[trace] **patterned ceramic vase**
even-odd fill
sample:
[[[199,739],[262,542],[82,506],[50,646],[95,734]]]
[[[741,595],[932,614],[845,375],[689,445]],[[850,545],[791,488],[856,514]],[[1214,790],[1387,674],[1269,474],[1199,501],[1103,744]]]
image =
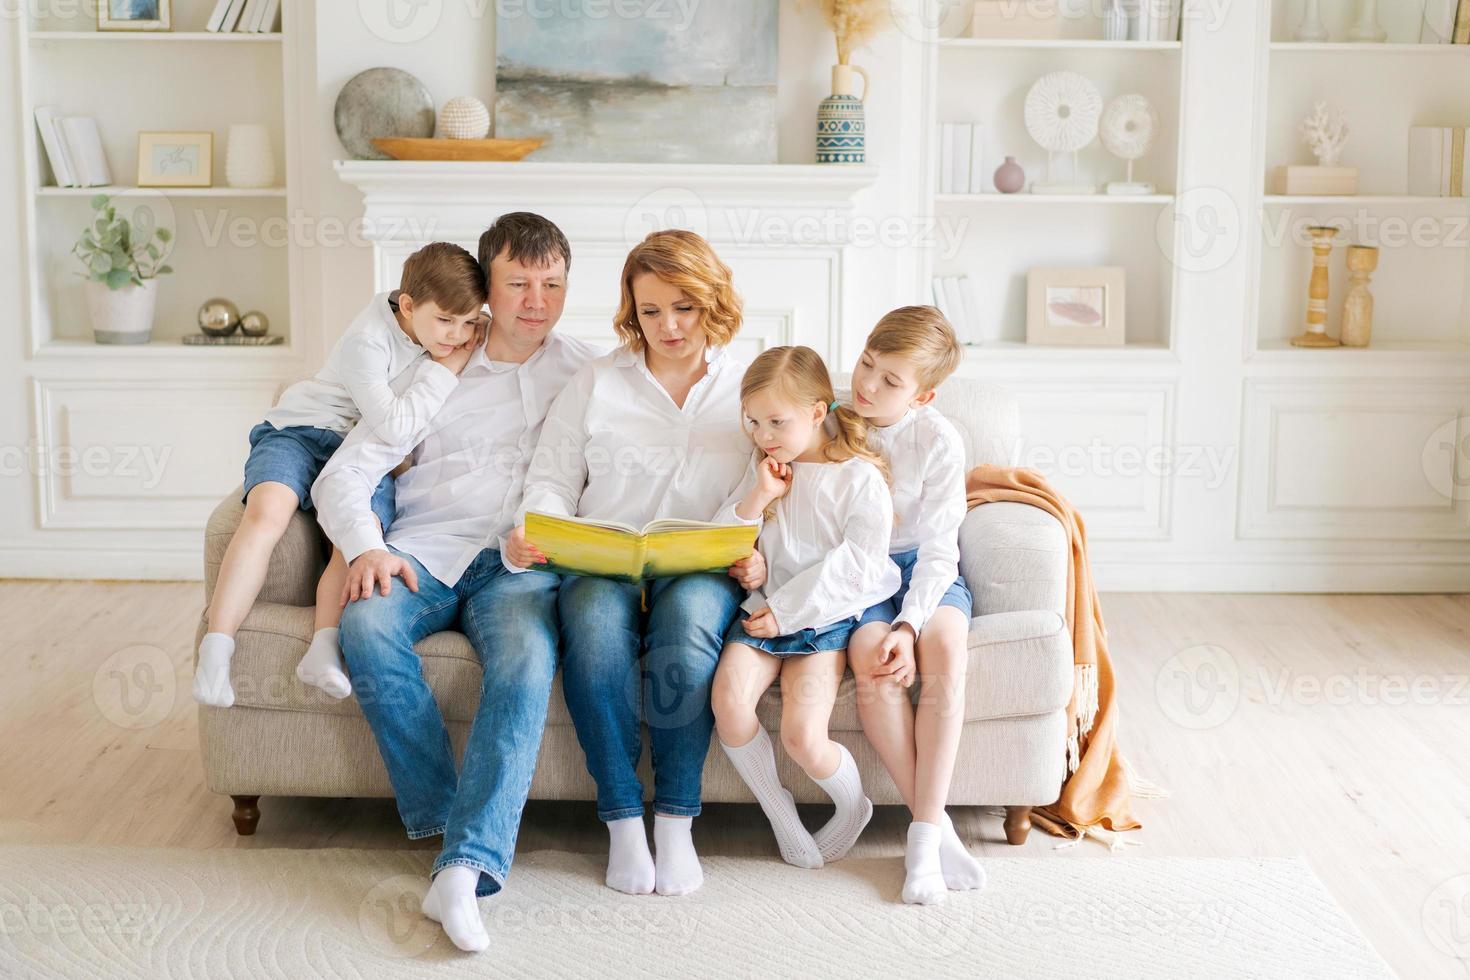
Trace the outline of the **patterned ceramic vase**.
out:
[[[867,93],[868,77],[861,67],[840,64],[832,67],[832,94],[821,102],[817,113],[816,163],[859,164],[865,163],[865,125],[863,101]],[[862,96],[856,94],[856,75],[863,78]]]

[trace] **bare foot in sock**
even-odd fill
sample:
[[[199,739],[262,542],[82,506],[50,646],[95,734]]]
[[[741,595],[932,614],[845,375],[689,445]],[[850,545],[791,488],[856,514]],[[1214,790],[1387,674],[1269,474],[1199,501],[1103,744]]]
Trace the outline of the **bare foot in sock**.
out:
[[[201,642],[193,685],[193,697],[198,703],[218,707],[231,707],[235,698],[230,682],[229,669],[235,646],[233,637],[220,633],[205,633]]]
[[[814,836],[824,862],[833,862],[844,858],[873,816],[872,802],[862,792],[861,779],[855,761],[846,747],[839,744],[840,756],[838,767],[831,776],[815,780],[832,799],[837,812]]]
[[[927,905],[941,903],[947,895],[947,885],[942,873],[939,847],[943,830],[936,824],[914,821],[908,829],[905,862],[906,876],[902,891],[902,899],[905,903]]]
[[[700,863],[692,841],[692,818],[655,814],[654,827],[656,892],[662,896],[690,894],[702,885],[704,878]]]
[[[460,865],[451,865],[442,869],[434,878],[421,906],[424,915],[440,924],[455,946],[466,952],[481,952],[489,946],[489,936],[484,927],[475,893],[480,873],[477,869]]]
[[[955,830],[949,815],[945,813],[942,820],[942,833],[939,845],[939,854],[942,872],[947,887],[952,890],[967,890],[983,888],[986,883],[986,874],[980,862],[969,852]]]
[[[643,819],[639,816],[606,822],[610,837],[609,858],[605,881],[608,887],[629,894],[651,894],[656,886],[655,864],[647,842]]]
[[[302,683],[319,689],[335,699],[344,699],[351,694],[352,689],[341,655],[337,628],[329,627],[316,631],[306,652],[296,669],[296,675]]]

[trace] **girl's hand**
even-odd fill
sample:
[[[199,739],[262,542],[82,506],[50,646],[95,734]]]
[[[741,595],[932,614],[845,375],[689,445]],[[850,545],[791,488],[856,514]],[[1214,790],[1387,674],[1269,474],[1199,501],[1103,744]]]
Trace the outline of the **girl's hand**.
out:
[[[754,550],[750,556],[735,563],[728,570],[728,574],[735,579],[741,587],[749,592],[762,587],[765,583],[767,575],[767,567],[764,558],[758,550]]]
[[[776,622],[773,615],[768,607],[764,607],[749,618],[742,621],[742,627],[748,635],[757,638],[773,638],[778,635]]]
[[[790,465],[777,462],[774,458],[767,456],[758,465],[756,491],[765,501],[765,506],[784,495],[788,491],[792,478],[792,470]]]
[[[524,524],[515,528],[506,539],[505,556],[508,562],[518,568],[526,569],[535,564],[545,564],[549,559],[526,540]]]
[[[887,680],[905,688],[910,687],[915,679],[916,669],[914,650],[915,638],[910,626],[902,624],[890,632],[879,647],[879,664],[871,673],[872,678],[879,682]]]

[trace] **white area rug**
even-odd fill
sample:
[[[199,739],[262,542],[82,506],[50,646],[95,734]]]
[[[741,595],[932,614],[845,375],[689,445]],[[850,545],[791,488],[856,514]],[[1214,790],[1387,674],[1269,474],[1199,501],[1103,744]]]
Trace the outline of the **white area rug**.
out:
[[[0,846],[0,977],[157,978],[572,976],[626,977],[839,976],[1174,978],[1184,977],[1381,978],[1391,974],[1303,861],[1291,859],[1168,859],[1053,856],[989,860],[989,886],[929,909],[897,903],[902,877],[901,860],[847,860],[817,872],[795,870],[771,858],[707,858],[705,887],[686,898],[620,896],[601,885],[603,857],[545,851],[520,856],[503,894],[480,902],[493,947],[479,956],[460,954],[418,910],[433,853],[347,850],[167,850]]]

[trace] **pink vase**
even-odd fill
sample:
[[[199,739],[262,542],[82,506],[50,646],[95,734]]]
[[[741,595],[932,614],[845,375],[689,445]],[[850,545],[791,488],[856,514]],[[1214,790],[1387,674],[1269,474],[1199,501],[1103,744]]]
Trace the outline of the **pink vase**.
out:
[[[995,188],[1002,193],[1010,194],[1020,192],[1025,185],[1025,172],[1012,156],[1006,156],[1003,164],[995,170],[994,179]]]

